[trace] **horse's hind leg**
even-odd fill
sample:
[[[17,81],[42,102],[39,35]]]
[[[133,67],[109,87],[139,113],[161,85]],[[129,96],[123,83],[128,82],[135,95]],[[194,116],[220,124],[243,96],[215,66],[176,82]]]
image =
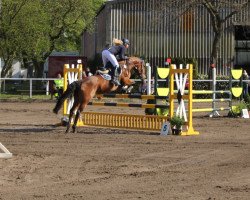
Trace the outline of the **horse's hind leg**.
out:
[[[84,109],[85,107],[86,109],[87,103],[85,103],[79,107],[76,114],[73,126],[72,125],[73,133],[77,132],[76,131],[77,127],[77,123],[81,115],[81,113]]]
[[[70,110],[69,119],[67,126],[66,132],[64,133],[69,133],[72,119],[74,114],[75,109],[77,104],[73,104],[73,106]]]
[[[80,116],[81,111],[78,109],[76,113],[76,114],[72,128],[73,129],[73,133],[76,133],[76,128],[78,120]]]
[[[65,133],[69,133],[70,128],[71,124],[72,116],[73,118],[74,111],[72,111],[72,108],[70,111],[69,118],[66,131],[65,132]]]

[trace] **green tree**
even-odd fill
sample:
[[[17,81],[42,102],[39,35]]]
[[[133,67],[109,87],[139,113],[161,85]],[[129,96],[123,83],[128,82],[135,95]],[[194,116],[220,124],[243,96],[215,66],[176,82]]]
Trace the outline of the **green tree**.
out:
[[[7,74],[14,59],[22,60],[24,64],[31,60],[35,68],[35,76],[40,77],[42,76],[44,62],[51,53],[53,51],[79,51],[80,47],[80,38],[83,29],[92,25],[92,21],[96,11],[104,1],[100,0],[21,0],[7,0],[3,2],[1,16],[1,25],[0,32],[1,34],[0,43],[2,47],[0,51],[0,56],[4,58],[4,62],[9,57],[11,57],[2,70],[2,77]]]
[[[47,20],[47,24],[49,24],[48,30],[44,33],[49,43],[48,50],[41,55],[38,56],[34,55],[32,60],[35,67],[37,73],[36,76],[42,76],[43,66],[46,59],[51,53],[53,51],[74,51],[79,50],[80,39],[80,35],[82,31],[85,27],[90,26],[95,13],[93,1],[87,0],[46,0],[41,3],[42,8],[46,11],[48,16]]]
[[[19,1],[15,0],[10,0],[8,1],[3,1],[1,5],[0,18],[0,56],[3,60],[4,61],[4,65],[1,72],[1,77],[5,77],[5,76],[11,68],[13,61],[17,56],[18,43],[16,39],[17,37],[16,35],[18,31],[16,25],[16,23],[19,17],[19,15],[22,11],[24,7],[28,2],[28,1],[23,0]]]

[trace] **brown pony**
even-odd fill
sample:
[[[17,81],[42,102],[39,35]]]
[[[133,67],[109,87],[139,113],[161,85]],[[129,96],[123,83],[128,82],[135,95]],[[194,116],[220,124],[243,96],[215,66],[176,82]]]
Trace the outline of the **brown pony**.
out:
[[[54,109],[53,108],[53,112],[57,114],[65,100],[74,94],[74,102],[72,107],[70,110],[69,119],[66,131],[67,134],[70,129],[72,119],[75,111],[77,110],[76,114],[72,128],[74,133],[76,130],[76,125],[81,113],[86,107],[92,98],[97,94],[109,93],[118,89],[118,86],[114,85],[110,80],[105,80],[102,76],[97,74],[74,82],[69,85],[67,89],[58,100]],[[146,77],[145,73],[146,73],[144,61],[137,57],[129,57],[128,60],[119,62],[120,67],[121,69],[121,73],[119,78],[122,84],[129,86],[135,83],[130,79],[131,75],[131,70],[136,69],[141,77],[143,85]]]

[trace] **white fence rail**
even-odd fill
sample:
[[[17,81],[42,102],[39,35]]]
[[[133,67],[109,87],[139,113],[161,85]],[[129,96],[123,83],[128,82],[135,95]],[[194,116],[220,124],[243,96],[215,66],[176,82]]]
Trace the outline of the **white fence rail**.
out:
[[[35,83],[40,81],[40,85],[42,85],[42,88],[39,89],[40,93],[43,93],[44,91],[44,95],[49,95],[49,81],[53,81],[58,79],[54,78],[0,78],[0,94],[8,94],[10,90],[9,89],[10,86],[14,88],[22,88],[25,81],[26,88],[25,92],[29,93],[29,97],[32,98],[33,93],[37,92],[38,91],[35,87],[34,89]],[[212,84],[212,80],[192,80],[195,82],[211,82]],[[228,80],[216,80],[216,82],[228,82]],[[151,80],[151,86],[153,89],[154,80]],[[133,80],[136,81],[140,81],[142,80],[136,79]],[[240,81],[234,80],[231,81],[234,82],[238,82]],[[243,82],[249,82],[244,80],[243,80]],[[158,80],[160,82],[164,80]],[[7,87],[8,84],[8,89]],[[28,84],[28,89],[27,87]]]
[[[32,98],[33,92],[37,90],[33,88],[34,84],[34,82],[40,81],[41,82],[40,85],[44,87],[40,88],[40,91],[43,91],[44,89],[44,94],[47,95],[49,95],[49,81],[53,81],[58,79],[55,78],[0,78],[0,94],[3,93],[8,93],[7,85],[12,86],[12,88],[18,87],[22,87],[23,83],[25,82],[29,82],[29,87],[28,91],[29,93],[29,97]]]

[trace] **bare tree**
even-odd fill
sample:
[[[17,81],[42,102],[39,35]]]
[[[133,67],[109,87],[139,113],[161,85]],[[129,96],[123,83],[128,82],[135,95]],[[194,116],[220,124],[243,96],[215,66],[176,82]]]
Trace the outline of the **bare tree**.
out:
[[[163,0],[161,1],[156,1],[154,7],[155,11],[165,13],[165,17],[171,17],[171,19],[177,19],[181,17],[187,13],[191,12],[197,7],[201,9],[204,8],[209,14],[214,35],[213,40],[211,55],[211,67],[215,67],[218,62],[218,56],[220,48],[220,41],[224,32],[230,27],[235,20],[237,15],[244,13],[245,9],[249,9],[250,0]],[[249,20],[247,17],[247,15],[245,20]],[[171,12],[166,12],[167,9]],[[159,17],[163,17],[162,15]]]
[[[218,54],[220,46],[219,47],[221,37],[225,29],[226,29],[231,25],[230,21],[232,21],[232,17],[238,13],[243,11],[243,8],[247,8],[247,4],[250,2],[247,0],[241,1],[239,4],[239,1],[225,0],[220,0],[216,1],[210,0],[202,0],[202,4],[206,9],[209,12],[212,24],[214,34],[214,38],[212,47],[211,58],[211,66],[214,67],[216,66],[218,58]]]

